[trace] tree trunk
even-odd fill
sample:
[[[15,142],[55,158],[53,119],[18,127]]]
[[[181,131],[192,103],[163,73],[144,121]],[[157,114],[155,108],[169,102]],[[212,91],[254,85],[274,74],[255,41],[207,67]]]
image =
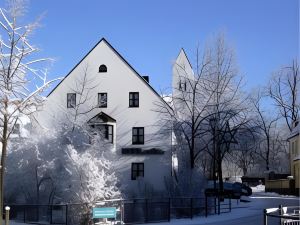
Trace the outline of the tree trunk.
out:
[[[0,192],[1,196],[0,201],[0,224],[2,224],[3,213],[4,203],[4,182],[5,166],[5,162],[7,151],[7,142],[8,124],[8,120],[7,115],[4,115],[3,120],[4,121],[3,125],[2,144],[2,151],[1,160],[0,177],[1,175],[0,182]],[[7,103],[4,105],[7,106]],[[7,107],[6,108],[7,110]]]
[[[269,162],[270,148],[270,141],[268,136],[267,139],[267,146],[266,161],[266,169],[268,172],[270,168],[269,167]]]
[[[190,150],[190,165],[192,170],[193,170],[195,165],[194,153],[194,149],[195,145],[194,147],[195,143],[194,145],[195,141],[194,143],[194,138],[192,138],[192,148]]]
[[[219,185],[219,191],[222,193],[224,189],[223,185],[222,172],[222,162],[220,153],[220,149],[218,149],[218,154],[217,152],[218,157],[217,162],[218,175]]]
[[[247,174],[247,167],[243,167],[243,175],[246,176]]]

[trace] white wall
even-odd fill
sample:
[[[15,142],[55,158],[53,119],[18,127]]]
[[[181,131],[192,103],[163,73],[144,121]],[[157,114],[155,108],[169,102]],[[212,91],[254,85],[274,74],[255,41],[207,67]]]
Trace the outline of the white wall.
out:
[[[41,126],[52,131],[59,125],[61,121],[68,121],[67,119],[74,111],[74,109],[67,108],[67,93],[72,93],[78,82],[83,77],[85,69],[87,69],[88,79],[93,83],[89,86],[97,86],[89,92],[89,99],[82,108],[86,110],[92,106],[97,106],[98,93],[103,92],[108,92],[108,99],[107,108],[96,108],[79,118],[80,123],[84,123],[102,111],[116,120],[115,133],[115,149],[120,156],[122,147],[140,147],[147,149],[155,147],[169,152],[171,141],[171,136],[162,137],[161,135],[156,136],[163,124],[160,120],[160,114],[154,111],[156,110],[155,102],[162,101],[160,97],[154,93],[152,89],[129,67],[109,45],[105,40],[102,40],[65,79],[48,97],[42,111],[34,116]],[[163,180],[163,176],[169,176],[171,169],[171,159],[169,154],[162,155],[146,156],[136,156],[122,155],[120,161],[116,162],[116,167],[119,171],[123,171],[123,180],[127,180],[129,185],[137,181],[131,181],[131,162],[141,162],[145,161],[145,180],[157,188],[164,189]],[[145,145],[132,145],[132,127],[144,127],[145,137]],[[139,108],[129,108],[129,92],[139,92]],[[107,73],[99,73],[98,70],[101,63],[107,66]]]

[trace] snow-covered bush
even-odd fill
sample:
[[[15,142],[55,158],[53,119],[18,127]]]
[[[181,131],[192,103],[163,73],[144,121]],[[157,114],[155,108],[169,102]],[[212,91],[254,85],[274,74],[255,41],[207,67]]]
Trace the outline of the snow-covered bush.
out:
[[[90,140],[87,130],[80,128],[76,128],[75,130],[63,129],[56,133],[39,131],[32,134],[30,138],[14,138],[10,146],[11,150],[8,156],[6,188],[6,198],[8,202],[15,203],[49,204],[54,203],[77,203],[82,204],[81,212],[76,212],[77,223],[81,219],[85,220],[86,222],[90,220],[90,210],[94,203],[100,200],[108,199],[118,197],[120,194],[117,187],[117,178],[112,167],[111,158],[112,158],[110,149],[104,144],[100,135],[93,134],[93,141]]]

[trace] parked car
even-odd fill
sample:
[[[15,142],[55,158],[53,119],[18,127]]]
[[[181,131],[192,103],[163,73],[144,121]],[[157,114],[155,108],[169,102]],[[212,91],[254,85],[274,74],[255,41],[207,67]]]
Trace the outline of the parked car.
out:
[[[248,186],[244,184],[238,182],[232,183],[224,182],[223,185],[224,192],[225,194],[229,194],[234,198],[238,199],[242,196],[250,196],[252,193],[252,189]],[[213,183],[209,183],[206,190],[207,194],[208,192],[212,193],[215,192],[214,185]],[[219,183],[216,183],[216,188],[218,191],[219,187]]]
[[[241,192],[241,195],[248,196],[252,195],[252,189],[248,186],[242,183],[236,182],[232,184],[233,188],[233,190],[237,192]]]

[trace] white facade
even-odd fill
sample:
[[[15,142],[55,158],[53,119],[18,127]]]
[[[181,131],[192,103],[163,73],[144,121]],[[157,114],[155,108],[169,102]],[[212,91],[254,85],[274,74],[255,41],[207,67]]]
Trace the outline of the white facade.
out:
[[[156,110],[156,103],[163,101],[162,99],[148,83],[145,79],[139,75],[105,39],[102,39],[72,70],[53,91],[49,94],[45,103],[41,111],[34,116],[40,126],[50,131],[55,129],[62,121],[67,122],[74,119],[74,115],[79,114],[76,119],[77,123],[82,124],[93,122],[111,125],[113,140],[112,146],[116,154],[120,156],[118,160],[115,164],[116,172],[120,174],[121,181],[132,188],[136,187],[141,180],[148,184],[149,188],[160,191],[165,189],[164,181],[171,173],[171,158],[170,154],[171,140],[171,134],[160,132],[164,125],[161,120],[161,116]],[[132,180],[132,163],[144,163],[144,177],[140,177],[136,180]],[[144,128],[144,144],[133,144],[133,127],[140,128]],[[76,93],[76,104],[82,104],[76,109],[72,108],[68,108],[67,93]],[[98,93],[107,93],[107,107],[100,108],[98,104]],[[138,107],[129,107],[130,92],[138,93]],[[99,67],[104,64],[107,68],[107,72],[99,72]],[[134,151],[146,151],[152,149],[152,154],[142,154]],[[81,90],[83,84],[85,85],[83,93]],[[165,153],[157,155],[162,151]]]
[[[194,72],[191,65],[189,60],[184,50],[185,49],[181,49],[179,54],[172,68],[172,94],[174,103],[173,106],[176,113],[179,118],[183,120],[184,120],[191,115],[190,114],[186,106],[186,104],[190,104],[192,97],[191,93],[192,93],[191,85],[194,85],[195,79]]]

